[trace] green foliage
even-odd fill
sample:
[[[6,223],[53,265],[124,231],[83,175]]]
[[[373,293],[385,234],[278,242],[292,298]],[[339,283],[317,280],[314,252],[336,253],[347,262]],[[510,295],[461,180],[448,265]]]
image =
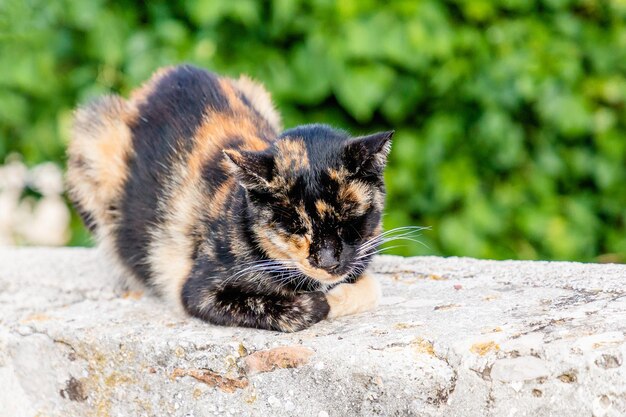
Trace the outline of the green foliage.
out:
[[[75,104],[110,91],[126,94],[160,66],[186,61],[227,74],[247,73],[264,82],[273,94],[288,126],[306,122],[328,122],[358,133],[393,128],[397,131],[387,176],[389,191],[386,228],[412,224],[433,227],[421,236],[428,249],[415,244],[395,251],[401,254],[437,254],[500,258],[593,260],[598,258],[626,260],[626,3],[622,0],[408,0],[386,1],[362,0],[212,0],[166,1],[2,0],[0,10],[0,161],[10,152],[20,152],[30,165],[45,160],[63,161],[71,111]],[[74,243],[84,242],[85,233],[74,224]]]

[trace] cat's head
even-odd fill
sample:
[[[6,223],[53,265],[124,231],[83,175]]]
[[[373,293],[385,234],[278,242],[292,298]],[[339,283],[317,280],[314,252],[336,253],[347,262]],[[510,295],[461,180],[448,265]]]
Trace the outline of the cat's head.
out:
[[[365,267],[375,249],[374,239],[381,233],[381,218],[385,195],[383,173],[390,147],[390,142],[393,132],[383,132],[361,137],[354,137],[325,125],[304,125],[284,132],[270,148],[264,151],[225,151],[247,195],[252,228],[259,246],[270,258],[284,261],[285,265],[325,284],[331,284],[342,280],[350,273],[359,272]]]

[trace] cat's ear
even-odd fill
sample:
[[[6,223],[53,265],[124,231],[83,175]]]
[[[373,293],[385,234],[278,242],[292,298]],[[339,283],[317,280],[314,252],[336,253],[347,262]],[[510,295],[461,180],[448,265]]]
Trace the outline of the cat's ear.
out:
[[[229,149],[223,151],[225,158],[230,164],[233,169],[236,173],[242,185],[247,188],[251,189],[268,188],[272,178],[274,167],[274,157],[271,153],[262,151],[258,152],[250,151],[244,151]]]
[[[348,170],[353,173],[374,174],[381,174],[386,164],[388,155],[391,148],[391,141],[394,131],[386,131],[352,139],[345,145],[344,154],[344,161]]]

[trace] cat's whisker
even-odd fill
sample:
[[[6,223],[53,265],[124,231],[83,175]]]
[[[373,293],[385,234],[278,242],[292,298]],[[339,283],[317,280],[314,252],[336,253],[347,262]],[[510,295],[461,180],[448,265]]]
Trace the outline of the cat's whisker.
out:
[[[395,228],[383,232],[378,236],[385,236],[396,233],[403,232],[410,232],[412,233],[430,229],[430,227],[414,226],[404,226]]]
[[[237,266],[241,266],[260,265],[267,264],[274,264],[283,263],[281,264],[293,263],[298,262],[290,259],[263,259],[265,260],[261,260],[246,262],[242,263]]]
[[[299,289],[305,285],[306,281],[305,279],[301,279],[299,283],[297,284],[295,288],[295,292],[298,292]]]
[[[420,234],[420,232],[428,228],[418,227],[404,227],[400,228],[396,228],[380,234],[378,237],[385,238],[392,236],[405,235],[411,235]]]
[[[424,247],[428,247],[425,243],[419,240],[406,236],[401,236],[397,237],[389,238],[382,243],[386,243],[391,242],[397,240],[402,240],[414,242],[423,245]]]
[[[300,282],[304,282],[303,275],[300,271],[293,271],[293,272],[287,275],[281,277],[276,281],[281,289],[285,287],[289,284],[294,282],[294,281],[299,279]],[[299,284],[299,282],[296,286],[296,288]]]
[[[255,262],[250,262],[248,266],[232,275],[223,281],[223,284],[231,283],[248,274],[253,278],[259,281],[258,286],[262,285],[262,278],[263,273],[276,275],[277,274],[295,273],[294,274],[299,273],[299,269],[296,264],[298,262],[291,260],[262,260]]]
[[[428,227],[411,226],[404,226],[387,231],[363,243],[357,251],[357,252],[363,252],[374,246],[377,246],[387,241],[391,238],[401,238],[410,236],[415,234],[425,229],[428,229]],[[394,233],[401,233],[397,235]]]
[[[360,255],[355,259],[363,259],[373,255],[380,254],[381,254],[390,250],[393,249],[401,247],[405,247],[408,245],[395,245],[393,246],[378,248],[367,253],[362,255]],[[401,240],[409,240],[418,243],[423,244],[423,242],[417,241],[413,239],[398,239]]]
[[[382,252],[401,247],[405,247],[408,245],[396,245],[382,248],[378,248],[367,253],[359,256],[354,259],[358,260],[363,259],[373,255],[381,254]]]
[[[377,244],[385,238],[389,233],[385,233],[376,236],[368,240],[361,244],[360,250],[363,250],[369,247]]]
[[[302,277],[302,274],[296,271],[293,271],[289,274],[280,276],[276,280],[275,278],[273,282],[277,284],[281,288],[285,287],[288,284],[294,280],[295,278]]]
[[[267,260],[255,262],[248,266],[238,271],[232,276],[237,277],[241,276],[250,271],[261,270],[265,268],[276,267],[283,267],[296,268],[295,262],[290,260],[287,263],[282,260],[278,261],[272,260],[273,261]],[[290,262],[294,262],[294,265],[289,265]]]
[[[406,236],[393,236],[395,237],[390,237],[382,240],[376,247],[378,247],[384,244],[398,240],[410,241],[413,242],[418,243],[427,247],[424,243],[419,240]],[[370,247],[367,252],[368,252],[374,248],[375,247]]]

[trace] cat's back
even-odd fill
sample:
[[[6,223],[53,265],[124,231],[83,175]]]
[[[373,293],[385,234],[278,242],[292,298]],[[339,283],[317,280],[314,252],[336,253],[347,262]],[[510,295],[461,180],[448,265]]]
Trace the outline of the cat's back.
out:
[[[212,196],[221,187],[234,186],[223,163],[222,150],[227,148],[258,150],[266,148],[280,131],[280,120],[272,105],[270,97],[263,87],[242,76],[237,80],[219,76],[189,64],[158,70],[149,81],[133,92],[128,100],[115,96],[106,96],[76,111],[72,139],[69,147],[68,180],[71,197],[85,222],[102,242],[113,248],[135,274],[146,281],[158,269],[151,266],[151,260],[163,255],[154,250],[163,239],[176,240],[179,247],[185,247],[183,240],[198,217],[201,206],[211,208]]]
[[[129,123],[135,162],[163,166],[163,161],[172,161],[201,153],[214,152],[225,147],[252,147],[267,146],[266,141],[278,133],[280,123],[267,92],[259,85],[244,77],[236,80],[218,75],[192,65],[183,65],[160,69],[150,80],[132,93],[129,102],[135,113]]]

